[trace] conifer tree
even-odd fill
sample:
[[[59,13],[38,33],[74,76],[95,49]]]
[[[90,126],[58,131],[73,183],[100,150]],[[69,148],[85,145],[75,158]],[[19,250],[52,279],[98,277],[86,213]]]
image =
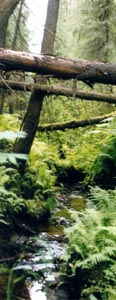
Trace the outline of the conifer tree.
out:
[[[116,32],[116,21],[115,14],[116,4],[115,0],[83,0],[81,6],[80,29],[79,27],[78,34],[78,38],[77,36],[78,41],[77,46],[78,44],[78,51],[81,52],[81,57],[87,59],[95,59],[99,61],[103,61],[105,62],[112,61],[115,57],[115,53],[114,48],[115,50]]]

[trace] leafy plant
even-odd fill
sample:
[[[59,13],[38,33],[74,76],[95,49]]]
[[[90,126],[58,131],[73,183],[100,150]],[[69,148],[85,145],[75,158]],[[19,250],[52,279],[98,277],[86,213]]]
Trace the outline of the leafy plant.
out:
[[[93,164],[91,171],[90,181],[91,183],[94,182],[97,184],[109,188],[107,187],[112,187],[115,185],[116,179],[115,181],[116,173],[116,137],[114,136],[108,140],[106,144],[101,147],[101,151],[100,152],[96,157]]]
[[[1,178],[0,187],[0,224],[2,224],[7,225],[12,223],[13,216],[15,213],[19,213],[24,207],[25,206],[24,202],[22,198],[17,196],[16,190],[15,189],[13,193],[13,187],[8,189],[9,181],[12,182],[8,179],[10,179],[9,174],[10,176],[13,172],[13,169],[11,168],[5,168],[3,165],[3,163],[7,163],[9,160],[11,164],[17,165],[17,158],[27,159],[27,156],[25,155],[10,153],[0,153],[0,158],[1,162],[0,171]],[[24,133],[20,133],[20,134],[10,131],[0,132],[0,140],[7,139],[7,138],[11,140],[15,138],[19,135],[22,137],[24,137]]]
[[[0,133],[0,140],[2,140],[2,144],[1,143],[0,146],[1,149],[1,145],[3,145],[3,140],[5,144],[4,143],[5,151],[0,152],[0,163],[3,164],[9,161],[11,161],[9,162],[15,165],[17,164],[17,159],[22,159],[27,160],[27,155],[23,154],[11,153],[7,152],[8,148],[7,150],[8,142],[10,140],[14,140],[14,139],[19,137],[23,138],[25,137],[25,133],[23,132],[16,132],[5,130],[7,131],[1,132]]]
[[[63,258],[65,262],[65,277],[74,289],[76,290],[79,297],[90,299],[94,298],[99,299],[111,299],[112,295],[116,295],[116,284],[115,280],[116,272],[116,209],[116,191],[106,191],[97,187],[91,189],[91,195],[88,206],[92,201],[91,208],[86,208],[84,212],[80,213],[76,212],[71,213],[74,224],[69,228],[65,230],[65,234],[69,241],[68,244],[67,251]]]

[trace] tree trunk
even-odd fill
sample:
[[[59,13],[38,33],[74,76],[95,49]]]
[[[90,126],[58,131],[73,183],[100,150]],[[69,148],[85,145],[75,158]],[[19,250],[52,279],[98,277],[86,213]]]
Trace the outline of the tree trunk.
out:
[[[6,40],[7,31],[8,23],[9,19],[15,8],[20,1],[21,0],[5,0],[7,1],[0,0],[0,47],[5,48]],[[0,113],[2,114],[3,112],[5,99],[5,95],[4,91],[2,91],[0,97]]]
[[[38,105],[40,110],[41,110],[42,100],[44,98],[45,92],[36,90],[31,95],[29,106],[26,113],[21,126],[20,130],[24,131],[27,134],[25,139],[20,138],[16,140],[14,147],[14,151],[17,153],[22,153],[29,154],[30,150],[30,144],[32,145],[35,134],[37,130],[38,122],[38,109],[37,111]],[[34,118],[31,117],[34,116]],[[23,163],[24,165],[24,160]]]
[[[42,43],[41,52],[43,54],[48,54],[52,55],[53,54],[55,38],[56,34],[56,30],[57,26],[58,15],[60,0],[49,0],[48,5],[46,21],[44,30],[44,34]]]
[[[0,69],[4,69],[7,71],[16,70],[20,70],[32,72],[47,75],[46,77],[55,77],[64,79],[68,79],[75,78],[80,81],[82,81],[89,85],[96,83],[100,83],[116,85],[116,63],[106,63],[94,61],[84,60],[75,60],[47,55],[41,55],[43,54],[38,55],[24,52],[20,52],[16,51],[0,49]]]
[[[45,92],[40,90],[33,90],[29,103],[27,111],[24,117],[23,123],[22,124],[21,129],[27,133],[26,138],[22,140],[22,139],[17,140],[15,143],[14,148],[14,152],[18,153],[22,153],[29,154],[35,135],[37,128],[39,120],[42,107],[43,100],[45,95]],[[44,33],[41,51],[41,53],[48,53],[52,54],[53,50],[57,21],[59,5],[60,0],[49,0],[48,5],[47,15]],[[24,161],[23,163],[23,170],[24,168]],[[33,59],[36,60],[36,58]],[[46,81],[47,80],[43,81],[46,82]],[[40,77],[39,80],[40,82]]]
[[[21,0],[5,0],[7,1],[0,0],[0,47],[5,47],[6,39],[7,28],[9,19],[15,8],[20,1]]]
[[[22,10],[24,2],[24,0],[20,0],[20,7],[19,8],[18,15],[15,26],[15,30],[13,39],[11,47],[12,50],[16,48],[16,46],[17,38],[20,27],[20,23],[22,14]]]

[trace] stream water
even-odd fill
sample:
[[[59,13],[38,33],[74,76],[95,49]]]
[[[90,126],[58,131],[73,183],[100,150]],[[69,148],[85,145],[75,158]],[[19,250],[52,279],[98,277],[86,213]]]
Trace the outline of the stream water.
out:
[[[61,257],[65,252],[66,246],[66,242],[64,236],[64,228],[68,227],[71,223],[71,219],[69,209],[73,210],[80,211],[85,207],[86,198],[77,188],[73,188],[73,190],[57,193],[58,202],[58,206],[55,211],[53,216],[49,223],[40,227],[38,236],[28,237],[20,237],[21,242],[25,244],[27,250],[22,253],[20,259],[18,260],[13,268],[13,272],[28,271],[28,274],[25,283],[27,292],[23,291],[22,293],[18,292],[14,292],[16,296],[11,296],[14,298],[9,298],[9,300],[68,300],[69,296],[67,291],[60,288],[56,290],[57,278],[59,263]],[[18,236],[13,239],[19,239]]]

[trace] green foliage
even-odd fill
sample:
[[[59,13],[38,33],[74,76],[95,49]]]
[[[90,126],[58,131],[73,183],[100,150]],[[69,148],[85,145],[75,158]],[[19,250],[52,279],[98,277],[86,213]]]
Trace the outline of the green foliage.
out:
[[[41,217],[44,213],[45,215],[46,205],[45,207],[45,202],[42,202],[42,201],[38,199],[34,199],[30,200],[29,199],[25,201],[25,204],[27,212],[26,211],[27,216],[29,215],[34,221],[39,220],[40,220]]]
[[[52,190],[51,182],[49,186],[42,185],[38,178],[38,173],[34,172],[30,173],[30,169],[22,178],[16,169],[6,169],[1,166],[0,171],[2,179],[0,186],[0,224],[8,225],[12,226],[16,220],[16,218],[18,223],[18,216],[25,216],[25,222],[32,220],[36,223],[36,221],[40,222],[48,218],[48,217],[56,206],[56,199]],[[29,220],[28,219],[29,216]]]
[[[88,0],[90,1],[82,0],[78,0],[67,1],[61,0],[59,14],[57,30],[57,35],[60,39],[59,41],[57,38],[55,48],[56,52],[59,55],[77,58],[90,59],[95,59],[101,61],[109,61],[115,60],[115,56],[116,24],[115,15],[116,1],[112,0]],[[69,23],[72,29],[69,32]]]
[[[18,165],[17,164],[17,158],[27,159],[26,155],[19,154],[5,153],[0,153],[1,162],[0,171],[1,178],[0,191],[0,213],[2,218],[1,219],[0,223],[8,224],[10,219],[12,220],[13,214],[20,212],[25,205],[22,199],[18,197],[17,192],[18,183],[17,180],[14,175],[17,175],[15,170],[11,168],[5,168],[5,167],[1,165],[8,162],[9,160],[10,164]],[[0,140],[5,140],[9,139],[14,140],[17,136],[24,137],[25,135],[23,132],[20,134],[10,131],[4,131],[6,132],[1,132]],[[13,174],[13,177],[9,177],[12,176]]]
[[[1,162],[6,164],[7,168],[1,166],[0,169],[1,178],[0,189],[0,224],[8,225],[12,225],[16,217],[17,216],[22,213],[23,215],[30,216],[34,221],[41,219],[42,216],[46,216],[50,214],[53,209],[56,205],[56,201],[54,195],[54,191],[55,177],[51,168],[53,160],[53,153],[49,154],[49,149],[44,145],[46,149],[45,149],[44,153],[40,153],[39,161],[35,165],[32,169],[29,164],[25,173],[21,176],[17,168],[17,158],[22,158],[22,154],[6,153],[1,153]],[[14,132],[5,131],[1,133],[1,141],[7,142],[7,138],[10,139],[14,139],[18,134]],[[14,167],[9,167],[9,169],[7,165],[7,161],[9,161],[11,166],[14,164]],[[21,132],[20,136],[22,137],[25,135]],[[24,155],[23,158],[25,159],[28,157]],[[5,151],[6,142],[4,145],[4,149]],[[34,159],[36,155],[36,151],[35,150]],[[44,160],[42,159],[44,155]],[[38,155],[36,158],[38,159]]]
[[[12,144],[9,143],[9,140],[14,141],[15,138],[23,138],[25,137],[25,133],[23,132],[14,132],[10,130],[5,130],[7,131],[0,132],[0,149],[5,152],[3,153],[4,152],[0,152],[0,163],[3,164],[7,162],[10,162],[12,164],[17,165],[17,159],[22,159],[27,160],[27,155],[23,154],[11,153],[9,153],[11,149],[12,145]]]
[[[116,209],[116,190],[108,190],[108,191],[97,186],[95,187],[91,187],[91,194],[89,198],[89,206],[94,204],[98,210],[102,211],[108,214],[110,214],[110,216],[114,216]],[[92,203],[91,201],[92,199]]]
[[[70,282],[73,287],[82,298],[92,299],[91,297],[98,299],[112,299],[113,296],[116,295],[116,284],[115,280],[116,272],[116,208],[116,191],[106,191],[97,187],[91,189],[91,196],[89,201],[89,205],[92,208],[86,208],[84,212],[80,213],[72,212],[72,216],[74,223],[71,227],[65,230],[65,234],[69,241],[68,244],[66,255],[64,255],[65,264],[66,268],[65,273],[66,279]]]
[[[115,13],[114,13],[116,6],[115,0],[111,0],[107,2],[107,0],[91,0],[87,2],[83,0],[81,4],[81,12],[79,26],[77,33],[77,35],[79,43],[79,50],[77,50],[81,52],[83,58],[95,59],[101,61],[105,61],[105,62],[113,59],[115,54],[114,55],[115,35]],[[86,52],[85,50],[86,47]]]
[[[48,194],[54,191],[55,189],[54,185],[55,185],[56,180],[55,173],[55,161],[59,159],[58,155],[56,151],[56,146],[50,145],[44,142],[40,142],[36,140],[33,146],[32,145],[32,150],[30,156],[30,160],[29,162],[31,166],[35,166],[33,168],[33,170],[35,170],[37,178],[37,183],[38,187],[44,194]]]
[[[38,151],[39,157],[42,157],[42,151],[43,153],[43,161],[46,155],[46,161],[49,160],[51,165],[54,173],[59,176],[68,179],[68,175],[71,169],[75,172],[75,170],[81,170],[86,176],[84,184],[93,183],[96,172],[98,172],[98,178],[99,182],[96,181],[97,184],[104,179],[107,186],[108,180],[107,180],[109,175],[112,182],[112,176],[116,176],[112,174],[113,168],[112,169],[114,157],[112,160],[111,155],[112,154],[107,152],[107,148],[110,146],[110,152],[113,151],[115,156],[115,145],[110,145],[110,139],[115,139],[115,118],[114,116],[111,118],[106,120],[100,124],[91,127],[89,126],[85,128],[80,128],[73,130],[65,130],[65,132],[60,132],[60,131],[41,134],[38,134],[38,138],[44,141],[43,144],[42,149],[41,147],[42,143],[38,143],[38,147],[40,150]],[[103,176],[99,176],[99,175],[103,166],[104,165],[100,162],[104,159],[106,163],[106,173],[103,172]],[[55,165],[56,172],[53,168]],[[79,180],[82,180],[81,176]],[[48,151],[51,153],[49,155]],[[105,150],[106,154],[103,151]],[[37,161],[37,157],[35,160]],[[75,174],[73,177],[75,178]],[[36,149],[37,152],[37,146]]]
[[[13,191],[9,191],[4,187],[6,186],[9,180],[9,176],[7,175],[6,170],[4,167],[0,167],[1,180],[0,189],[0,223],[7,225],[12,224],[13,219],[13,215],[18,213],[24,209],[25,205],[23,199],[18,197]]]
[[[57,203],[57,201],[54,195],[51,195],[51,196],[47,198],[46,203],[46,208],[49,214],[53,212],[53,211],[56,207]]]
[[[17,130],[20,126],[20,121],[21,123],[19,116],[20,115],[14,114],[13,115],[7,114],[3,114],[5,115],[0,115],[0,123],[1,131],[11,131],[11,127],[12,128],[12,132],[16,132]],[[12,133],[12,135],[15,135],[15,133]],[[9,137],[8,138],[9,140]]]
[[[116,141],[116,137],[114,136],[108,140],[107,143],[102,146],[101,149],[100,153],[96,156],[92,166],[90,180],[91,184],[93,182],[95,182],[95,183],[108,188],[108,187],[112,187],[115,185],[116,181]]]

